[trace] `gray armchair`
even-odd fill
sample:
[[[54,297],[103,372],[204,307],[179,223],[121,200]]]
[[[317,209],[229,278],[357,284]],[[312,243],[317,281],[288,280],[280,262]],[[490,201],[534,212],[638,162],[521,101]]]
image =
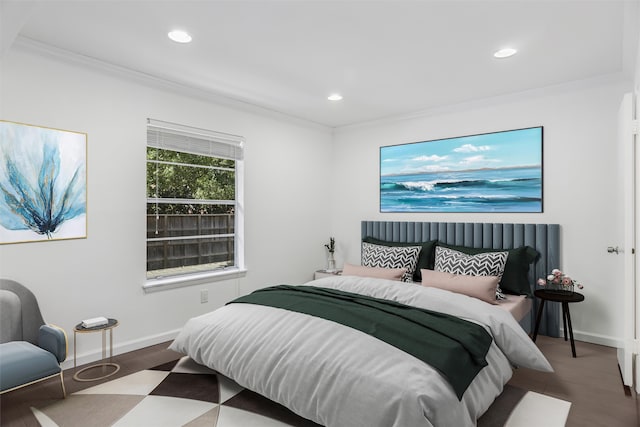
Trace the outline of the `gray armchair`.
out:
[[[63,374],[60,363],[66,359],[67,351],[67,338],[64,330],[55,326],[45,324],[39,309],[37,301],[33,293],[22,285],[14,281],[6,279],[0,279],[0,394],[7,392],[59,375],[62,387],[63,396],[67,397],[63,379]]]

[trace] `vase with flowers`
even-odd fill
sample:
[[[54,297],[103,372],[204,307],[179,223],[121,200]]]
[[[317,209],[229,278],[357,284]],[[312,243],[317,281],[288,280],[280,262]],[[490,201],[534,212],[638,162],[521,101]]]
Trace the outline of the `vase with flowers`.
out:
[[[545,278],[539,278],[537,282],[538,285],[545,288],[549,292],[570,295],[574,293],[574,288],[583,289],[583,285],[578,282],[558,269],[553,269],[549,275]]]
[[[325,247],[328,251],[327,272],[335,272],[336,270],[336,264],[334,256],[335,250],[335,239],[334,237],[330,237],[329,243],[324,245]]]

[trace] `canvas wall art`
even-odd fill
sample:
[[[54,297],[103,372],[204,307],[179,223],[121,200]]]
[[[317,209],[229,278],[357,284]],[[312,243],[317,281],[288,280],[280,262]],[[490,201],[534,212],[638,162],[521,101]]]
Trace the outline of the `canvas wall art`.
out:
[[[54,129],[0,120],[0,244],[67,239],[87,238],[87,192],[86,177],[87,137],[85,133]]]
[[[543,212],[543,126],[398,145],[380,147],[380,212]]]

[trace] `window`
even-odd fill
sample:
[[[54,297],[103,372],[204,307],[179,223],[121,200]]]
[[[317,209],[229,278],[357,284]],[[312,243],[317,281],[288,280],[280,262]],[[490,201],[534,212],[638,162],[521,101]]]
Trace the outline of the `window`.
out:
[[[243,229],[242,204],[243,186],[243,137],[236,136],[149,119],[147,127],[147,143],[146,178],[147,198],[146,221],[147,227],[146,288],[175,286],[186,281],[219,276],[224,278],[244,271],[242,240]]]

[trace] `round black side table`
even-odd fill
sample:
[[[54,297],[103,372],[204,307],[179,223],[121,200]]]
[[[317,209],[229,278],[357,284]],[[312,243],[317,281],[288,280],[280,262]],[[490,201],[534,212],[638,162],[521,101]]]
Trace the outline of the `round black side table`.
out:
[[[535,343],[537,336],[545,301],[561,302],[562,306],[562,312],[564,328],[564,338],[567,342],[567,329],[569,332],[570,340],[573,358],[576,357],[575,345],[569,309],[569,303],[575,303],[584,301],[585,296],[577,292],[567,293],[561,293],[550,291],[543,289],[539,289],[534,291],[535,296],[540,299],[540,303],[537,314],[535,327],[533,336],[533,340]]]

